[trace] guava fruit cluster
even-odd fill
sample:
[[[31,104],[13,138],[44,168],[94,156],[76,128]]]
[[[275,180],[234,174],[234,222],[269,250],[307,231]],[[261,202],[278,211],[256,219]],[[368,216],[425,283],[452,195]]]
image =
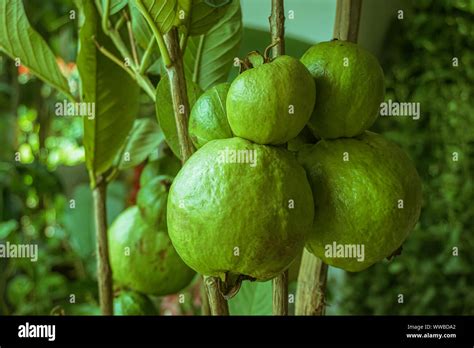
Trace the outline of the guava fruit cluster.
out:
[[[375,263],[399,253],[402,244],[416,224],[420,214],[422,197],[421,192],[421,182],[415,167],[409,158],[397,145],[380,135],[367,131],[377,118],[384,95],[383,72],[376,58],[354,43],[335,40],[314,45],[300,58],[315,79],[317,92],[315,108],[308,125],[314,136],[321,139],[318,143],[299,147],[298,158],[307,172],[313,192],[315,215],[313,229],[309,236],[307,249],[328,264],[353,272],[364,270]]]
[[[201,95],[192,108],[189,124],[190,136],[197,150],[184,165],[171,185],[168,200],[167,218],[169,235],[176,250],[186,264],[199,273],[216,277],[229,286],[242,279],[263,281],[273,278],[289,267],[292,262],[302,250],[313,223],[314,209],[311,189],[305,172],[293,153],[281,146],[300,133],[311,117],[315,98],[315,83],[307,68],[297,59],[287,56],[281,56],[271,60],[260,56],[251,61],[247,59],[246,68],[232,83],[216,85]]]
[[[383,72],[376,58],[356,44],[335,40],[312,46],[300,60],[287,56],[280,56],[273,60],[251,54],[242,62],[243,72],[232,82],[212,87],[196,101],[190,114],[189,133],[197,151],[186,163],[173,181],[168,198],[168,231],[174,247],[186,264],[201,274],[219,277],[223,280],[236,278],[265,280],[275,277],[289,266],[305,245],[308,250],[329,264],[350,271],[359,271],[397,253],[419,218],[421,203],[421,182],[413,163],[399,147],[381,136],[367,131],[377,118],[380,104],[384,98]]]
[[[129,289],[142,294],[161,296],[176,293],[189,285],[196,273],[184,263],[176,252],[168,235],[166,216],[168,193],[172,181],[179,168],[179,162],[175,159],[167,156],[146,164],[140,178],[140,188],[137,198],[137,204],[128,208],[115,219],[108,231],[110,259],[114,282],[117,287],[125,290]],[[127,304],[139,295],[127,296]]]

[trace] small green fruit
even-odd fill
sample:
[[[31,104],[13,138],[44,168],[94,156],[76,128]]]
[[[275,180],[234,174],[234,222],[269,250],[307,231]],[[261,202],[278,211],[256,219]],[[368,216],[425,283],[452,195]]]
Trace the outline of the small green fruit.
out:
[[[127,209],[118,216],[111,226],[108,232],[109,238],[110,259],[114,280],[120,285],[147,294],[161,296],[176,293],[188,285],[191,281],[195,274],[180,258],[174,249],[168,236],[167,230],[159,230],[146,224],[141,217],[140,212],[136,205]]]
[[[295,58],[288,56],[279,56],[271,62],[260,65],[245,71],[232,82],[227,97],[227,115],[232,131],[236,136],[244,138],[260,144],[282,144],[298,135],[308,121],[314,106],[315,96],[315,83],[305,66]]]
[[[154,305],[147,296],[133,291],[120,291],[119,295],[114,298],[114,315],[121,316],[152,316],[157,315]]]
[[[384,98],[384,80],[383,71],[375,57],[370,53],[354,43],[337,40],[322,42],[312,47],[302,56],[301,61],[308,69],[315,80],[317,92],[314,112],[308,125],[317,138],[329,138],[352,137],[360,134],[371,127],[379,113],[380,105]]]
[[[147,163],[144,168],[141,174],[140,179],[140,186],[142,187],[157,176],[164,175],[173,177],[177,175],[177,174],[181,168],[181,163],[179,159],[174,156],[175,155],[169,154],[171,155],[164,155],[156,160]]]
[[[301,252],[306,240],[306,234],[311,228],[314,213],[312,195],[305,173],[292,154],[285,149],[259,145],[238,137],[211,141],[198,150],[186,163],[173,182],[170,190],[168,202],[168,222],[169,234],[175,248],[184,261],[192,268],[203,275],[216,276],[224,280],[229,276],[243,275],[260,280],[267,280],[273,278],[287,268],[297,255]]]
[[[172,177],[160,175],[148,182],[145,186],[141,187],[137,197],[137,205],[141,213],[142,218],[149,226],[161,231],[167,231],[166,214],[166,208],[169,188],[173,179]]]
[[[322,140],[317,144],[304,149],[299,154],[299,159],[306,170],[312,187],[315,206],[314,228],[308,239],[307,249],[328,264],[352,272],[361,271],[391,255],[400,247],[415,225],[419,217],[422,199],[421,182],[415,167],[409,158],[398,146],[375,133],[367,132],[355,138],[350,139]],[[348,248],[343,253],[341,248]],[[348,251],[354,253],[349,256]]]
[[[226,100],[230,83],[223,83],[213,87],[208,90],[198,98],[191,111],[189,122],[189,134],[194,145],[198,149],[211,140],[229,138],[233,137],[232,131],[227,119],[226,108]]]

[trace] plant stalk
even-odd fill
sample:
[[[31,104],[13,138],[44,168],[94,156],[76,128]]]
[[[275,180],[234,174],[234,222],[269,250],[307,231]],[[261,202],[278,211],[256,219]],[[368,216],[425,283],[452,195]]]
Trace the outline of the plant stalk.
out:
[[[194,151],[193,145],[188,133],[188,122],[190,110],[187,92],[184,70],[179,42],[179,38],[177,28],[173,28],[165,35],[164,39],[170,59],[171,64],[167,68],[168,75],[170,82],[171,93],[173,104],[175,119],[183,165]]]
[[[96,179],[96,185],[93,191],[96,234],[97,246],[97,261],[98,273],[99,295],[101,311],[103,315],[113,315],[113,298],[112,275],[112,271],[110,266],[108,245],[107,230],[106,197],[106,183],[101,176]]]
[[[285,22],[284,9],[284,0],[272,0],[272,7],[271,14],[269,18],[271,33],[272,44],[279,41],[272,49],[273,58],[285,54],[285,50],[284,33],[285,33],[284,26]]]
[[[333,36],[338,39],[352,42],[356,43],[357,42],[359,27],[360,17],[362,4],[362,0],[337,0],[336,14],[336,18],[334,28]]]
[[[284,12],[284,0],[272,0],[271,5],[271,14],[269,18],[270,28],[273,47],[272,48],[272,56],[275,58],[285,53],[284,30],[285,19]],[[272,283],[273,287],[273,315],[285,316],[288,315],[288,271],[286,270],[274,279]]]
[[[325,292],[328,266],[319,259],[305,249],[304,250],[302,260],[299,272],[295,308],[295,315],[303,315],[320,316],[325,314]]]
[[[229,314],[228,303],[223,297],[219,290],[218,284],[217,282],[217,278],[208,276],[204,276],[204,280],[209,301],[209,305],[211,313],[211,315],[216,316],[228,316]]]

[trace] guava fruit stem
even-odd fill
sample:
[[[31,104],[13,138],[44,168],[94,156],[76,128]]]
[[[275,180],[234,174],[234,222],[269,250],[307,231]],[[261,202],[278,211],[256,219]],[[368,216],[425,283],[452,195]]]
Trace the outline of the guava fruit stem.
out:
[[[288,269],[281,274],[277,277],[273,279],[273,315],[284,316],[288,315]]]
[[[209,276],[204,276],[204,279],[208,296],[210,309],[211,311],[211,315],[216,316],[225,316],[229,315],[228,303],[227,302],[219,291],[218,282],[217,278]]]

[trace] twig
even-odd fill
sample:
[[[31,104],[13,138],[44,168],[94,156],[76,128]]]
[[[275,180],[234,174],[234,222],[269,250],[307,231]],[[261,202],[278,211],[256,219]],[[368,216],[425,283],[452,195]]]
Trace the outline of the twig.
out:
[[[333,36],[341,40],[349,41],[353,42],[357,42],[360,18],[361,8],[362,4],[362,0],[338,0],[336,10],[336,17]]]
[[[152,37],[149,42],[147,47],[142,57],[139,68],[139,74],[144,75],[150,66],[150,63],[153,52],[155,45],[156,40]]]
[[[106,182],[100,177],[96,178],[97,183],[93,191],[96,231],[97,249],[97,261],[98,273],[99,291],[100,307],[103,315],[113,315],[113,303],[112,272],[109,261],[109,257],[107,231],[106,196]]]
[[[204,280],[209,300],[209,305],[211,312],[212,316],[225,316],[229,315],[228,305],[226,300],[222,296],[219,290],[217,279],[214,277],[204,276]]]
[[[284,54],[285,50],[284,35],[284,25],[285,21],[284,10],[284,0],[272,0],[272,7],[271,14],[269,18],[272,43],[272,52],[273,58]],[[273,315],[288,315],[288,271],[285,271],[281,274],[273,279]],[[268,55],[268,52],[264,53]]]
[[[147,76],[139,73],[139,68],[132,61],[130,66],[133,70],[134,74],[133,78],[139,85],[149,96],[154,103],[156,99],[155,92],[155,88]],[[111,39],[113,43],[124,59],[127,58],[130,60],[131,55],[117,30],[113,30],[109,28],[107,35]],[[102,9],[100,5],[100,0],[95,0],[96,7],[102,16]],[[121,67],[128,70],[125,65],[120,64]],[[116,58],[114,55],[111,56]]]
[[[168,51],[161,32],[141,0],[135,0],[135,3],[143,16],[148,23],[151,29],[158,44],[163,61],[163,63],[166,67],[170,67],[172,63],[171,61],[170,54]]]
[[[122,68],[135,80],[136,80],[135,75],[131,70],[127,68],[124,62],[123,62],[104,47],[99,44],[95,38],[93,38],[93,40],[97,48],[102,54],[108,58],[113,62]]]
[[[124,16],[126,19],[127,28],[129,36],[130,45],[132,49],[132,53],[134,60],[136,66],[139,66],[139,62],[137,53],[135,41],[134,37],[131,23],[126,12],[124,12]]]
[[[325,314],[325,292],[328,266],[319,259],[305,249],[303,253],[302,260],[299,272],[295,308],[295,315],[306,315],[319,316]]]
[[[170,56],[170,63],[167,67],[168,76],[170,80],[171,94],[173,102],[174,112],[176,125],[180,146],[182,161],[183,163],[191,156],[194,151],[193,145],[188,133],[188,120],[190,111],[183,65],[181,52],[179,45],[179,40],[177,28],[172,28],[165,36],[164,40]]]
[[[284,28],[285,19],[284,12],[284,0],[272,0],[272,10],[271,15],[269,18],[271,33],[272,43],[278,41],[279,39],[279,43],[272,48],[273,58],[284,54],[285,50],[284,33],[285,33]]]

